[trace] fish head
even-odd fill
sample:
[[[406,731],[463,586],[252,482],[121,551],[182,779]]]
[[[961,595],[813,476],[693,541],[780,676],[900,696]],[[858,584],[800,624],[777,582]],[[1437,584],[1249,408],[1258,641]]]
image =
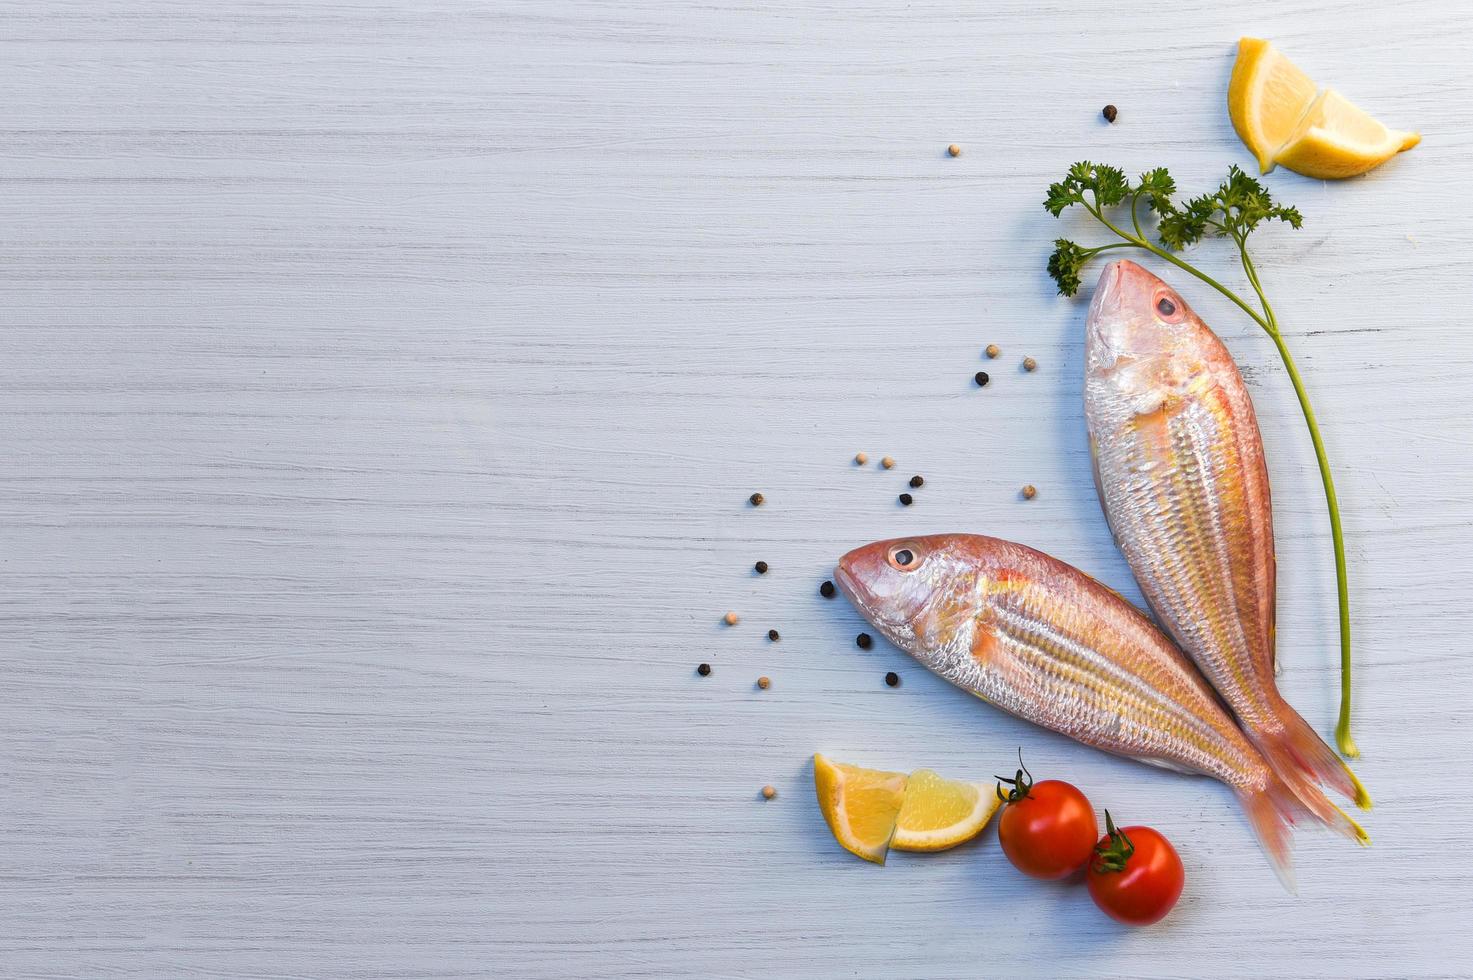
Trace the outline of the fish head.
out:
[[[841,558],[834,574],[840,589],[861,614],[890,641],[932,669],[944,670],[946,660],[971,643],[972,624],[978,609],[979,583],[983,582],[978,543],[991,540],[972,535],[942,534],[882,540],[854,549]]]
[[[1091,379],[1114,378],[1118,384],[1135,392],[1177,393],[1204,372],[1203,339],[1212,333],[1174,289],[1150,271],[1127,259],[1107,264],[1100,277],[1091,302],[1086,325],[1086,372]]]

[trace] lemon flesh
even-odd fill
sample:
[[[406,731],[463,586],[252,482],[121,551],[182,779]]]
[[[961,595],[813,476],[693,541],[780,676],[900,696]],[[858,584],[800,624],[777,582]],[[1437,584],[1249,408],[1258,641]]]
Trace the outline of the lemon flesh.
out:
[[[1418,134],[1391,130],[1331,89],[1319,92],[1315,82],[1264,39],[1242,37],[1227,94],[1229,114],[1236,133],[1256,158],[1262,173],[1269,173],[1277,163],[1304,175],[1322,179],[1339,179],[1364,173],[1419,142]]]
[[[1401,152],[1414,147],[1421,140],[1418,134],[1390,129],[1333,90],[1327,90],[1306,116],[1292,136],[1276,154],[1276,162],[1303,175],[1323,179],[1340,179],[1365,173]]]
[[[1313,81],[1266,40],[1246,37],[1239,41],[1239,51],[1230,80],[1228,102],[1231,121],[1240,138],[1257,159],[1262,173],[1267,173],[1274,167],[1274,154],[1293,134],[1315,99],[1318,88]]]
[[[920,769],[910,774],[891,844],[896,850],[915,851],[940,851],[954,846],[978,836],[1001,804],[991,784],[978,784],[945,779],[930,769]]]
[[[873,770],[834,762],[821,754],[814,754],[815,782],[820,809],[835,839],[847,850],[868,861],[881,864],[885,861],[905,794],[907,779],[906,774]]]

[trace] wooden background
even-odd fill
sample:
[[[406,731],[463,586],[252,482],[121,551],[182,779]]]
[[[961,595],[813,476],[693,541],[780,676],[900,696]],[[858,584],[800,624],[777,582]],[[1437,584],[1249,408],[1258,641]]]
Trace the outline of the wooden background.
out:
[[[7,976],[264,977],[1467,975],[1473,619],[1469,612],[1473,71],[1466,56],[1473,15],[1441,0],[1380,3],[725,2],[11,2],[0,12],[0,972]],[[1094,501],[1081,418],[1082,302],[1056,298],[1042,268],[1053,236],[1092,230],[1041,210],[1044,186],[1080,157],[1171,170],[1194,193],[1248,162],[1222,107],[1235,39],[1244,32],[1274,38],[1311,73],[1426,141],[1373,176],[1333,186],[1275,172],[1269,187],[1305,212],[1304,230],[1265,230],[1253,246],[1320,411],[1344,500],[1355,606],[1358,769],[1377,799],[1370,850],[1302,833],[1297,899],[1282,893],[1222,787],[1109,758],[1002,716],[930,676],[888,645],[857,651],[855,612],[815,593],[840,553],[870,539],[913,531],[987,531],[1046,549],[1138,597]],[[1122,817],[1159,826],[1180,845],[1190,880],[1181,906],[1161,928],[1124,933],[1095,913],[1082,889],[1023,881],[998,854],[993,832],[955,851],[866,866],[833,844],[812,801],[810,754],[984,779],[1009,769],[1020,744],[1035,772],[1073,780]],[[1322,733],[1332,730],[1337,683],[1332,561],[1311,449],[1270,343],[1225,303],[1186,282],[1182,288],[1238,356],[1257,400],[1272,467],[1280,548],[1282,689]],[[1239,284],[1226,251],[1209,244],[1193,257]],[[892,473],[850,464],[857,450],[899,460]],[[908,510],[894,496],[914,472],[928,481]]]

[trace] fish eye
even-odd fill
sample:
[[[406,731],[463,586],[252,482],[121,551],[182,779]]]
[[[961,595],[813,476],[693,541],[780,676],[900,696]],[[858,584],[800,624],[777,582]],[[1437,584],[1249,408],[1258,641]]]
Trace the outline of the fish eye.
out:
[[[920,565],[922,559],[914,545],[902,544],[891,548],[887,555],[887,560],[892,567],[902,571],[912,571]]]
[[[1156,302],[1156,309],[1161,318],[1169,322],[1175,322],[1181,318],[1181,306],[1173,297],[1164,294],[1159,296]]]

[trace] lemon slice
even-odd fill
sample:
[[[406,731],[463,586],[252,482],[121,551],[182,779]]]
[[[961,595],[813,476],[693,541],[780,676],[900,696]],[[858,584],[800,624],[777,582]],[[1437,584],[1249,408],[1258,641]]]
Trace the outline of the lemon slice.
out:
[[[1262,173],[1268,173],[1274,166],[1274,154],[1293,134],[1315,99],[1318,88],[1313,81],[1266,40],[1246,37],[1241,39],[1229,86],[1228,103],[1231,121],[1240,138],[1257,159]]]
[[[891,845],[897,850],[914,851],[940,851],[977,837],[1001,804],[992,784],[977,784],[946,779],[930,769],[918,769],[909,776]]]
[[[1365,173],[1399,153],[1415,146],[1421,140],[1418,134],[1390,129],[1333,90],[1327,90],[1302,121],[1294,134],[1276,154],[1276,162],[1303,175],[1323,179],[1340,179]]]
[[[821,811],[832,833],[841,846],[865,860],[880,864],[884,863],[905,793],[907,778],[904,774],[871,770],[832,761],[821,754],[814,754],[816,790]]]
[[[1391,130],[1329,88],[1317,96],[1317,85],[1266,40],[1242,37],[1229,86],[1228,106],[1233,128],[1258,161],[1261,172],[1268,173],[1277,163],[1312,178],[1338,179],[1362,174],[1421,141],[1418,134]]]

